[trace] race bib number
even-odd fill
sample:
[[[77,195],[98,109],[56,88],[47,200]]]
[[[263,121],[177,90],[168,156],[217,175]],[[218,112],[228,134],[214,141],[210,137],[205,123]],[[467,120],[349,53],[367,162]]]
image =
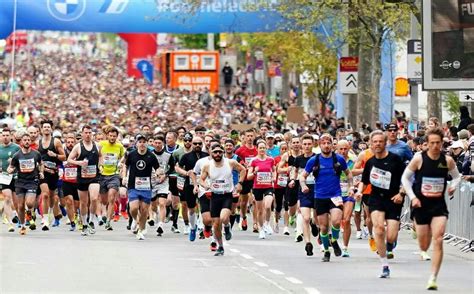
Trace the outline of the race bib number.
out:
[[[118,156],[116,154],[107,153],[104,157],[104,162],[103,164],[107,166],[116,166],[118,162]]]
[[[282,187],[286,187],[288,183],[288,179],[289,179],[288,175],[284,174],[279,174],[277,180],[277,182],[278,186]]]
[[[251,162],[256,158],[254,157],[247,157],[246,156],[245,161],[248,167],[249,165],[250,167]]]
[[[313,174],[311,173],[307,176],[306,180],[306,184],[309,185],[314,185],[315,183],[315,179]]]
[[[68,167],[64,168],[64,176],[65,180],[69,181],[76,180],[77,178],[77,167]]]
[[[12,174],[4,173],[0,173],[0,184],[5,185],[10,185],[11,182],[13,178],[13,175]]]
[[[342,196],[348,196],[349,188],[349,184],[344,182],[341,182],[340,184]]]
[[[370,183],[375,187],[376,187],[387,190],[390,188],[391,176],[392,176],[391,172],[387,171],[374,167],[373,167],[370,174]]]
[[[272,173],[270,172],[257,172],[256,181],[258,185],[271,185],[272,183]]]
[[[97,166],[93,165],[88,165],[90,166],[83,167],[81,171],[81,174],[82,178],[92,178],[96,177],[97,173]]]
[[[343,205],[343,200],[341,196],[336,196],[338,197],[332,197],[331,200],[334,204],[334,205],[338,207]]]
[[[135,180],[135,189],[138,190],[151,190],[151,182],[150,177],[136,177]]]
[[[46,168],[52,170],[56,170],[57,168],[57,167],[56,163],[49,161],[43,161],[45,169]]]
[[[442,197],[445,186],[444,183],[444,178],[443,178],[422,177],[421,193],[426,197]]]
[[[231,186],[229,182],[225,180],[213,180],[211,183],[211,191],[214,193],[218,194],[222,194],[228,192],[230,192],[231,188]]]
[[[183,189],[184,191],[185,178],[180,176],[178,176],[177,179],[177,188],[182,191]]]
[[[20,159],[19,162],[20,168],[20,172],[23,173],[29,173],[33,172],[35,167],[35,163],[34,159]]]

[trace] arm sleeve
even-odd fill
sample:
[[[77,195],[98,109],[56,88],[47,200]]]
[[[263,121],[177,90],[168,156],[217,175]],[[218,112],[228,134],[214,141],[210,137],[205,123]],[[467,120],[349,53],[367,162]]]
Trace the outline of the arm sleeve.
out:
[[[413,183],[413,180],[414,172],[407,167],[404,172],[401,179],[402,184],[404,189],[410,200],[412,200],[417,197],[416,196],[414,192],[412,187]]]
[[[455,187],[459,184],[461,180],[461,176],[456,166],[451,170],[450,169],[449,173],[452,177],[452,180],[450,185],[451,187]]]

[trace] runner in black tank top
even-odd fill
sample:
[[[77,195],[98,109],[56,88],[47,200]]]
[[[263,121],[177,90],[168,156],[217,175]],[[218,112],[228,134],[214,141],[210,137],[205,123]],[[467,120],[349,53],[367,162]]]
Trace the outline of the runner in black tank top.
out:
[[[445,191],[452,196],[461,180],[455,161],[450,157],[441,153],[443,143],[444,131],[440,128],[430,128],[426,133],[428,145],[428,150],[422,153],[417,153],[406,168],[402,178],[403,187],[410,199],[413,207],[413,212],[420,250],[425,253],[433,242],[432,271],[426,287],[429,290],[437,290],[437,276],[442,263],[443,253],[443,238],[446,228],[448,213],[445,198]],[[448,188],[447,181],[448,173],[453,178]],[[415,181],[413,184],[413,176],[415,176]]]
[[[98,183],[98,171],[99,155],[98,150],[96,144],[93,144],[92,150],[87,150],[84,145],[81,140],[80,145],[81,152],[77,160],[80,161],[88,161],[87,167],[79,166],[78,171],[78,184],[83,186],[85,184]]]

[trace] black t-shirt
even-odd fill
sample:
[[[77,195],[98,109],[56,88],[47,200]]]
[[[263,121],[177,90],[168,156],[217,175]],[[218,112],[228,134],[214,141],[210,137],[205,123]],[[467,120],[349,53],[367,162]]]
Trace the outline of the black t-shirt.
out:
[[[209,156],[209,154],[205,152],[196,152],[192,151],[183,155],[179,162],[179,167],[180,167],[186,171],[193,170],[198,160],[205,157]],[[190,184],[190,180],[188,176],[186,176],[185,186]]]
[[[128,186],[129,189],[146,190],[151,190],[151,176],[154,169],[158,169],[159,167],[158,159],[156,157],[151,151],[147,150],[145,154],[141,155],[137,150],[132,150],[128,155],[126,159],[126,165],[129,169],[129,173]]]
[[[371,196],[386,197],[390,198],[399,193],[400,189],[401,178],[405,168],[405,164],[400,157],[393,153],[389,152],[387,156],[382,159],[378,159],[374,156],[368,160],[365,166],[362,177],[362,182],[367,185],[371,183],[372,189]]]
[[[15,167],[18,172],[18,178],[15,185],[22,187],[26,185],[30,185],[38,181],[39,171],[39,166],[42,162],[41,158],[41,154],[36,150],[32,150],[28,153],[24,154],[22,150],[19,150],[13,157],[11,163],[12,166]]]

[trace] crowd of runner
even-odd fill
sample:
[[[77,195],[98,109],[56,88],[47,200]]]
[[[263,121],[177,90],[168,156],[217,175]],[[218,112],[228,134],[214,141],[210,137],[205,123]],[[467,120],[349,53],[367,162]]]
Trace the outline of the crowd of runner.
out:
[[[171,222],[171,233],[184,233],[192,243],[197,239],[210,239],[210,247],[216,256],[224,255],[224,240],[232,240],[232,230],[253,231],[262,240],[274,234],[294,235],[296,242],[303,242],[306,255],[313,256],[315,246],[322,251],[322,262],[329,262],[332,255],[350,257],[349,243],[351,238],[367,238],[370,249],[378,254],[382,264],[381,279],[390,277],[389,259],[394,259],[403,204],[408,196],[412,207],[411,217],[414,221],[423,260],[430,260],[427,250],[433,242],[432,272],[427,289],[437,289],[436,279],[443,255],[442,242],[448,213],[444,194],[452,195],[461,180],[472,180],[471,154],[474,150],[474,123],[467,127],[468,138],[465,142],[461,139],[443,144],[450,135],[437,125],[437,119],[431,119],[426,130],[420,130],[410,145],[398,139],[400,126],[393,123],[362,137],[352,130],[338,129],[334,134],[288,131],[281,133],[273,124],[263,123],[256,128],[243,131],[216,131],[200,125],[189,130],[185,125],[166,132],[154,131],[147,123],[125,136],[119,128],[109,125],[97,131],[87,123],[77,130],[53,131],[56,127],[51,120],[43,120],[25,130],[13,131],[5,125],[1,132],[0,158],[2,171],[0,181],[4,198],[4,220],[10,232],[15,232],[15,222],[21,235],[38,228],[45,232],[65,221],[71,232],[78,231],[84,236],[93,235],[102,227],[104,231],[113,231],[113,224],[121,218],[128,220],[127,228],[141,241],[153,229],[157,236],[166,238],[165,223]],[[355,223],[355,236],[351,232],[351,223]]]

